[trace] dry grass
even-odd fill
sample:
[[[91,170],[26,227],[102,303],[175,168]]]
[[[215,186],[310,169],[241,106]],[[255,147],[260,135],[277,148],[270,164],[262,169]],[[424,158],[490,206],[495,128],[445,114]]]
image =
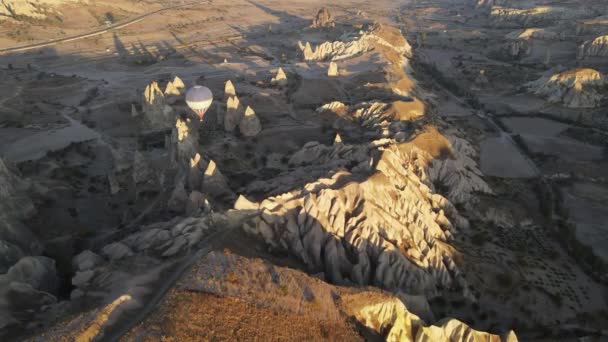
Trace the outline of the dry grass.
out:
[[[124,337],[122,341],[232,341],[240,340],[255,341],[316,341],[320,340],[343,341],[356,341],[363,340],[355,328],[344,320],[336,321],[324,321],[309,315],[301,315],[258,307],[243,300],[230,297],[221,297],[197,292],[175,291],[168,295],[162,306],[145,321]]]

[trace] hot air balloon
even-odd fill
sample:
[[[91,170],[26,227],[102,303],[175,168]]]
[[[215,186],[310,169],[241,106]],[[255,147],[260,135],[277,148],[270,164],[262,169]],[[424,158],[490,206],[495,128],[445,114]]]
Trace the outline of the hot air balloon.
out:
[[[205,113],[208,109],[213,101],[213,97],[212,93],[210,89],[204,86],[196,85],[188,90],[186,94],[186,102],[189,107],[195,112],[196,112],[200,120],[202,121]]]

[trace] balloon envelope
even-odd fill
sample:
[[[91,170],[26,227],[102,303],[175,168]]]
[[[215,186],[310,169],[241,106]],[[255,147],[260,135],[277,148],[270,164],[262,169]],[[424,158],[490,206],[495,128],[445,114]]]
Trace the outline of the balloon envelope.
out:
[[[210,106],[213,100],[213,95],[209,88],[202,86],[198,85],[189,89],[186,95],[186,102],[189,107],[198,114],[199,117],[202,121],[202,117]]]

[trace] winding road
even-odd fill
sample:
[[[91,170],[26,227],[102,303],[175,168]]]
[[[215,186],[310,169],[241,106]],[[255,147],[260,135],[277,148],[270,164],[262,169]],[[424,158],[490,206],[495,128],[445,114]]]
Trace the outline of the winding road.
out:
[[[0,48],[0,55],[9,53],[26,51],[60,44],[70,42],[95,36],[107,33],[108,32],[126,27],[141,21],[151,16],[164,11],[195,5],[210,3],[210,0],[201,0],[181,4],[163,8],[140,15],[127,21],[96,30],[69,37],[39,43],[17,46],[6,48]]]

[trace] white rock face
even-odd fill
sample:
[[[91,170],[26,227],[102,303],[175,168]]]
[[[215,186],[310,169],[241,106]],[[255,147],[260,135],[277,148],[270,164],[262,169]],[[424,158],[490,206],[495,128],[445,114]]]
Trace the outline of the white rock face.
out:
[[[394,147],[384,151],[376,167],[376,171],[364,180],[350,183],[343,180],[353,176],[347,172],[339,172],[329,179],[322,179],[305,185],[303,189],[269,198],[258,204],[263,212],[248,223],[247,230],[262,237],[270,245],[276,248],[285,249],[299,257],[313,272],[324,271],[327,278],[336,283],[372,284],[387,289],[400,289],[407,293],[431,295],[439,288],[465,283],[449,252],[439,241],[449,241],[454,227],[446,215],[462,220],[449,202],[437,194],[433,194],[414,169],[407,166],[408,157]],[[341,144],[331,147],[310,144],[308,153],[303,150],[292,157],[290,164],[308,164],[312,160],[340,160],[326,150],[354,152],[352,148]]]
[[[277,71],[276,75],[272,78],[271,83],[272,85],[281,86],[286,86],[288,82],[287,76],[286,75],[283,69],[280,67]]]
[[[184,119],[178,118],[172,131],[171,139],[172,151],[172,156],[173,162],[179,165],[187,165],[194,156],[197,155],[199,147],[199,132],[197,128],[197,124],[192,120],[188,118]]]
[[[510,331],[506,336],[502,337],[475,330],[459,320],[453,319],[445,319],[429,327],[418,316],[410,312],[402,302],[396,298],[374,298],[366,300],[363,294],[350,296],[344,299],[347,309],[365,326],[379,333],[383,334],[386,341],[468,341],[517,342],[517,338],[514,332]]]
[[[363,32],[360,36],[351,38],[350,40],[344,41],[325,42],[319,45],[313,50],[308,41],[304,46],[300,41],[298,44],[303,56],[306,61],[316,60],[321,61],[327,60],[336,61],[353,57],[359,55],[372,49],[374,44],[380,44],[394,49],[401,54],[411,57],[411,47],[407,41],[402,37],[400,33],[393,32],[394,29],[379,25],[366,32]]]
[[[329,66],[328,71],[327,73],[329,77],[332,77],[339,76],[339,72],[338,67],[336,63],[332,61]]]
[[[26,1],[22,0],[0,0],[0,16],[16,17],[23,16],[40,19],[44,19],[51,13],[58,13],[54,7],[65,4],[80,2],[88,2],[88,0],[30,0]]]
[[[237,96],[235,87],[231,80],[227,80],[225,84],[224,95],[224,99],[228,99],[232,97],[236,97]]]
[[[262,129],[261,124],[258,118],[252,108],[248,106],[245,111],[243,118],[239,124],[239,128],[242,135],[246,137],[253,137],[257,135]]]
[[[579,53],[578,56],[580,60],[587,57],[608,57],[608,35],[604,35],[596,38],[591,41],[587,41],[583,43],[579,49]]]
[[[560,103],[566,107],[575,108],[594,108],[599,106],[604,98],[607,96],[605,87],[608,83],[607,77],[595,70],[591,69],[574,69],[546,77],[544,77],[536,81],[528,83],[528,87],[534,94],[547,97],[548,101],[554,103]]]
[[[348,105],[347,107],[344,103],[337,101],[333,101],[333,102],[323,105],[316,109],[317,112],[330,111],[336,113],[338,113],[348,111]]]
[[[429,176],[433,182],[438,182],[448,188],[447,198],[454,203],[465,203],[471,200],[472,194],[476,192],[480,193],[493,194],[493,191],[483,179],[483,174],[479,169],[475,161],[478,155],[477,151],[464,139],[449,135],[447,138],[450,142],[452,147],[451,152],[454,158],[439,159],[429,160],[430,165],[428,170]]]
[[[167,103],[166,97],[159,87],[157,82],[151,82],[145,89],[142,107],[148,125],[152,128],[157,129],[170,127],[175,121],[175,115],[173,110]]]

